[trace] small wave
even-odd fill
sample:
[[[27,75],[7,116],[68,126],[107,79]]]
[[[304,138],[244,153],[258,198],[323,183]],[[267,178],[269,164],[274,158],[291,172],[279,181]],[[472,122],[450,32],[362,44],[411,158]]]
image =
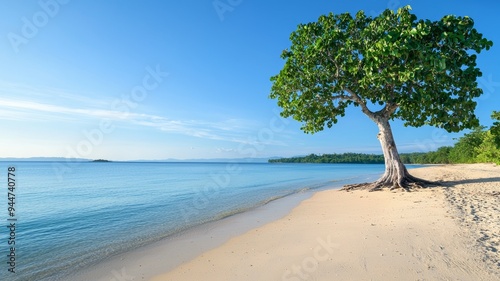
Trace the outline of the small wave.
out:
[[[284,194],[273,196],[256,202],[247,206],[229,210],[221,212],[212,217],[202,221],[199,225],[214,222],[225,219],[229,217],[253,210],[266,205],[277,200],[282,199],[289,196],[309,191],[314,188],[309,187],[305,187],[300,189],[291,191]],[[190,228],[197,226],[198,225],[194,225],[189,227]],[[180,231],[184,231],[187,229],[182,229]]]

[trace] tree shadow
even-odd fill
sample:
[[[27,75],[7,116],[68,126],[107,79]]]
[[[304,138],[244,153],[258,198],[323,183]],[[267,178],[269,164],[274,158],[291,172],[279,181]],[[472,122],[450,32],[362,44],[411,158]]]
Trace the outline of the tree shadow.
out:
[[[500,177],[492,177],[490,178],[486,178],[470,179],[451,181],[446,181],[446,180],[438,182],[444,186],[453,186],[463,184],[485,183],[499,183],[500,185]]]

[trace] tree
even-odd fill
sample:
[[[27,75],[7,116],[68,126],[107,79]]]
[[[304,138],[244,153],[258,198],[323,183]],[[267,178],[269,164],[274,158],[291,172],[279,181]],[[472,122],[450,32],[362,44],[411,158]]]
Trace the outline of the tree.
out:
[[[449,156],[450,152],[453,148],[448,146],[444,146],[439,148],[436,151],[432,152],[428,152],[429,156],[429,160],[428,158],[429,163],[435,164],[439,164],[444,163],[448,164],[450,163]]]
[[[490,163],[492,162],[500,165],[500,147],[495,141],[495,137],[490,129],[490,131],[485,131],[483,140],[481,144],[474,149],[477,155],[477,162],[486,162]]]
[[[490,131],[493,137],[493,139],[497,146],[500,147],[500,111],[493,111],[492,115],[491,116],[492,119],[495,120],[493,124],[490,129]]]
[[[477,160],[480,162],[492,162],[500,165],[500,112],[494,111],[490,117],[494,120],[493,124],[488,131],[483,132],[483,136],[482,140],[480,144],[473,149],[477,155]]]
[[[453,163],[476,163],[478,153],[475,149],[482,143],[485,136],[485,126],[477,126],[474,130],[458,139],[454,146],[451,150],[449,154],[450,161]]]
[[[271,78],[272,84],[270,98],[277,99],[279,106],[284,108],[280,115],[293,118],[303,123],[301,129],[307,133],[314,133],[336,124],[338,116],[343,117],[348,106],[359,107],[379,128],[378,138],[381,144],[385,162],[385,174],[374,183],[351,186],[350,188],[370,187],[375,190],[385,187],[407,189],[426,186],[430,182],[410,176],[398,153],[389,121],[398,118],[405,121],[405,126],[415,126],[431,125],[453,132],[480,125],[474,113],[476,103],[474,99],[483,94],[476,80],[482,74],[476,66],[476,53],[489,49],[493,43],[485,38],[473,27],[474,23],[471,18],[449,15],[437,21],[417,20],[416,16],[410,13],[411,7],[407,6],[395,12],[388,9],[378,16],[370,17],[360,10],[354,17],[350,13],[322,15],[316,22],[301,25],[290,35],[291,47],[283,51],[281,56],[285,61],[283,69]]]

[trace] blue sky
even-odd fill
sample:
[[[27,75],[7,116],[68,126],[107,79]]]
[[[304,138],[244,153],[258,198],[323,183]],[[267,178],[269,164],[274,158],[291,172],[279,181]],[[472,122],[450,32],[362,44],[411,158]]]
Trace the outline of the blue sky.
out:
[[[491,125],[490,115],[493,110],[500,110],[500,36],[498,30],[499,1],[426,1],[266,1],[256,0],[112,1],[42,0],[38,1],[0,1],[0,129],[0,157],[30,157],[34,156],[100,158],[116,160],[266,157],[303,155],[313,153],[357,152],[380,153],[376,125],[355,108],[348,110],[347,115],[331,129],[312,135],[304,134],[295,120],[278,118],[279,108],[275,101],[268,98],[271,85],[269,78],[279,72],[284,62],[280,57],[281,51],[290,45],[288,37],[298,24],[314,21],[322,14],[352,12],[362,9],[373,16],[388,8],[396,8],[410,4],[418,18],[438,19],[447,14],[468,15],[474,19],[477,29],[496,44],[491,50],[480,54],[478,62],[484,76],[479,82],[485,93],[478,101],[477,114],[484,125]],[[440,146],[453,144],[455,138],[463,134],[448,134],[432,127],[404,128],[401,122],[394,121],[393,129],[400,152],[433,150]]]

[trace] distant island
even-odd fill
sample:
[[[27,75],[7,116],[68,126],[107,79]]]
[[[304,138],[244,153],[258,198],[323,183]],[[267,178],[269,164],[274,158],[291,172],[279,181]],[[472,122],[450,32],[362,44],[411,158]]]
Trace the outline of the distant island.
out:
[[[92,162],[111,162],[113,161],[102,159],[97,159],[95,160],[90,161]]]

